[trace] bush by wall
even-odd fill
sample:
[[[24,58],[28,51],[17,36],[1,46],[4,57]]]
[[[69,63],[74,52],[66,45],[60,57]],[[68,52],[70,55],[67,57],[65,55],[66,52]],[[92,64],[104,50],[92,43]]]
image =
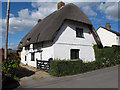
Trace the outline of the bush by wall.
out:
[[[50,68],[50,74],[54,76],[61,76],[70,75],[82,73],[89,71],[90,71],[102,68],[113,66],[117,64],[120,64],[120,46],[106,47],[102,49],[98,49],[96,45],[94,47],[96,61],[84,63],[82,60],[55,60],[51,61]]]
[[[71,75],[85,72],[86,71],[86,67],[82,60],[55,60],[51,61],[51,62],[50,66],[51,64],[50,69],[50,74],[54,76],[60,76]]]
[[[97,45],[95,45],[94,48],[96,61],[101,62],[104,64],[104,67],[115,66],[113,65],[120,64],[120,46],[115,46],[115,45],[111,47],[105,47],[102,49],[97,48]]]

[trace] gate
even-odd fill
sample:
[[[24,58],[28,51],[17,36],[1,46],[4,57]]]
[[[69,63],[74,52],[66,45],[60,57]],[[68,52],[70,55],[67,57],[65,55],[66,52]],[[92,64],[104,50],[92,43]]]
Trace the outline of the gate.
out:
[[[38,69],[43,70],[47,72],[49,71],[50,67],[50,59],[49,61],[41,60],[37,60],[36,58],[37,68]]]

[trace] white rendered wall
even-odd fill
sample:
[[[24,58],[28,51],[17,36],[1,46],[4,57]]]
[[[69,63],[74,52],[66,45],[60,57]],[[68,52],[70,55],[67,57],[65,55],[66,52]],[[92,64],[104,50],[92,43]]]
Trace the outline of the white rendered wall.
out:
[[[41,60],[48,60],[49,58],[58,59],[70,59],[70,50],[73,49],[77,49],[81,50],[79,52],[79,58],[83,60],[84,62],[93,61],[95,60],[94,50],[93,48],[93,44],[97,44],[96,43],[94,39],[92,34],[89,34],[90,31],[88,27],[87,26],[83,26],[78,24],[75,24],[71,22],[68,22],[64,23],[55,39],[54,40],[54,44],[51,46],[49,46],[49,42],[44,43],[43,46],[47,46],[48,44],[48,47],[41,48],[42,52],[38,52],[37,53],[38,49],[33,50],[33,44],[30,45],[30,50],[25,50],[23,46],[23,49],[21,53],[21,62],[25,64],[28,64],[30,66],[36,67],[36,59]],[[84,38],[76,38],[76,27],[83,28]],[[35,61],[31,61],[31,53],[29,52],[35,52]],[[24,60],[26,54],[27,58],[27,61]]]
[[[33,44],[30,45],[30,50],[25,50],[25,47],[23,47],[23,49],[21,53],[21,62],[24,64],[26,64],[30,66],[36,67],[37,66],[36,63],[36,59],[39,60],[48,60],[49,58],[53,58],[53,46],[48,47],[40,49],[42,50],[42,52],[38,52],[37,53],[38,49],[34,49],[33,51]],[[34,57],[34,61],[31,61],[31,52],[32,52],[36,53],[34,54],[35,56]],[[25,56],[27,56],[27,60],[25,62]],[[46,43],[44,44],[48,44],[50,43]],[[39,46],[39,45],[38,44],[38,46]]]
[[[71,22],[69,22],[71,23],[67,22],[65,23],[64,23],[59,32],[57,36],[54,41],[55,42],[54,47],[54,58],[57,59],[70,59],[70,50],[73,49],[77,49],[81,50],[79,52],[79,58],[83,60],[84,62],[93,61],[95,60],[94,50],[93,48],[93,44],[96,44],[92,34],[89,34],[90,31],[88,27],[80,25],[75,24]],[[76,38],[76,27],[83,28],[84,38]]]
[[[117,35],[113,33],[104,29],[105,28],[100,27],[97,31],[98,34],[100,38],[103,45],[104,46],[109,46],[116,45],[120,45],[120,42],[119,44],[120,40],[118,36],[115,36]],[[118,38],[118,39],[117,40],[117,38]]]
[[[120,45],[120,36],[117,36],[118,39],[117,40],[118,45]]]
[[[60,60],[67,59],[65,60],[70,59],[70,50],[73,49],[79,49],[80,50],[79,53],[79,58],[85,62],[92,61],[96,60],[95,59],[94,50],[92,46],[88,46],[84,47],[86,46],[76,45],[77,46],[73,45],[65,45],[55,44],[54,47],[54,52],[55,56],[54,54],[54,59],[62,59]]]
[[[43,52],[42,50],[42,60],[47,60],[48,62],[48,59],[53,58],[54,58],[53,51],[53,46],[49,46],[51,47],[42,48]]]
[[[25,50],[25,47],[23,47],[23,49],[21,53],[21,62],[24,64],[26,64],[33,67],[36,67],[36,59],[40,59],[40,52],[37,52],[36,51],[38,50],[33,50],[33,44],[30,45],[30,50]],[[34,61],[31,61],[31,52],[35,52],[37,53],[35,53],[35,56]],[[25,62],[25,55],[27,58]]]
[[[27,62],[26,60],[25,62],[25,57],[26,53],[25,48],[24,46],[21,52],[21,62],[24,64],[28,63]]]

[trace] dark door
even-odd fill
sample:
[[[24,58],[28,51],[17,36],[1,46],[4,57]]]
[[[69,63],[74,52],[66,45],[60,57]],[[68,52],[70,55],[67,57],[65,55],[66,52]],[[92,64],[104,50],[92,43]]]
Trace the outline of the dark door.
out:
[[[71,59],[79,59],[79,49],[71,49],[70,53],[71,51]]]
[[[35,61],[34,54],[35,56],[35,53],[31,53],[31,61]]]
[[[25,56],[25,62],[27,60],[27,56]]]

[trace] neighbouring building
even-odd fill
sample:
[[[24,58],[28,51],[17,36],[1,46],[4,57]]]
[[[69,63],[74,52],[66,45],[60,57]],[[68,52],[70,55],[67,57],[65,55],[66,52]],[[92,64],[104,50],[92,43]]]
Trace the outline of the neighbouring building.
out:
[[[21,49],[18,49],[17,52],[20,59],[21,59]]]
[[[113,45],[120,45],[120,33],[119,33],[115,31],[111,30],[111,26],[110,23],[107,23],[105,26],[105,27],[100,26],[97,30],[97,32],[104,47],[106,46],[110,46],[111,47]]]
[[[15,54],[17,54],[17,50],[8,49],[8,58],[10,56],[14,57]],[[0,60],[2,60],[3,62],[4,58],[4,51],[5,53],[4,48],[1,48],[0,51]]]
[[[36,67],[36,59],[41,60],[49,60],[50,58],[57,59],[62,59],[60,60],[67,59],[80,59],[84,61],[84,62],[93,61],[95,60],[95,56],[93,46],[95,44],[97,44],[99,48],[102,48],[103,47],[99,38],[91,22],[87,16],[80,10],[80,8],[73,4],[72,3],[65,5],[65,3],[61,2],[59,3],[58,4],[58,9],[48,16],[42,20],[37,20],[39,21],[35,27],[22,39],[18,46],[18,49],[21,49],[21,62],[28,65],[35,67]]]

